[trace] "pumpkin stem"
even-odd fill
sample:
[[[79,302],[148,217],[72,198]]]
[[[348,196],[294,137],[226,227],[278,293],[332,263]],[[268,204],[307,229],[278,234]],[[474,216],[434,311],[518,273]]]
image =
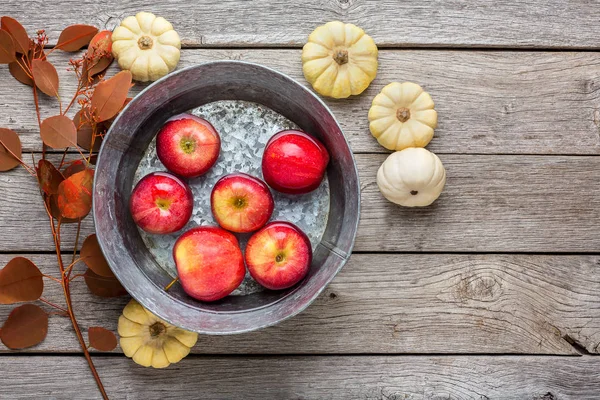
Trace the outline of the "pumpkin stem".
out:
[[[140,49],[145,50],[149,49],[153,47],[153,39],[147,36],[142,36],[138,41],[138,45]]]
[[[398,120],[403,123],[410,119],[411,114],[409,109],[404,107],[398,109],[396,115]]]
[[[166,328],[164,324],[160,322],[156,322],[149,326],[149,329],[151,337],[156,337],[161,335],[166,332]]]
[[[340,65],[346,64],[348,61],[348,51],[346,50],[341,49],[334,52],[333,59]]]

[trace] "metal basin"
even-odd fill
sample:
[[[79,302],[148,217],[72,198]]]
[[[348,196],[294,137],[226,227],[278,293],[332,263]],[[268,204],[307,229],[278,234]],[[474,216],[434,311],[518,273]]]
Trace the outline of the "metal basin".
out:
[[[358,176],[352,153],[339,125],[326,105],[308,89],[289,77],[276,71],[256,64],[234,61],[217,61],[186,68],[170,75],[149,86],[130,102],[113,124],[105,139],[96,165],[93,213],[99,242],[112,271],[131,295],[150,311],[171,323],[189,330],[207,334],[232,334],[250,331],[278,323],[304,310],[320,293],[343,266],[351,254],[359,220],[360,192]],[[243,296],[229,296],[219,302],[205,303],[197,301],[185,294],[178,284],[165,293],[164,288],[172,279],[156,262],[145,245],[130,215],[128,205],[135,172],[146,148],[165,121],[172,116],[217,100],[244,100],[259,103],[274,110],[292,121],[305,131],[319,138],[328,149],[331,159],[327,172],[330,186],[330,211],[323,239],[313,250],[313,261],[308,276],[296,286],[286,291],[266,291]]]

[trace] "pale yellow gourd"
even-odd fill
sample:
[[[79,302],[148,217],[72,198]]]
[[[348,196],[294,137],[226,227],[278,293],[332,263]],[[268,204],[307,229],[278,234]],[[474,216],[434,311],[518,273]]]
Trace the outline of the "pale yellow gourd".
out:
[[[424,147],[432,140],[434,133],[434,129],[437,125],[437,113],[434,109],[434,103],[430,95],[417,84],[410,82],[399,83],[393,82],[384,87],[380,93],[374,98],[368,116],[370,123],[369,127],[372,134],[383,147],[392,150],[402,150],[409,147]]]
[[[141,12],[134,16],[126,17],[112,33],[112,52],[121,69],[130,71],[134,79],[141,82],[154,81],[174,70],[179,61],[181,44],[179,36],[168,21],[149,12]]]
[[[380,167],[377,174],[377,184],[384,197],[394,203],[404,206],[410,207],[427,206],[434,202],[440,195],[445,185],[446,179],[446,171],[440,159],[433,153],[423,148],[408,148],[391,154]]]
[[[178,362],[189,354],[190,348],[194,346],[198,337],[197,333],[187,331],[176,327],[157,317],[141,306],[137,301],[132,299],[123,310],[123,314],[119,317],[118,326],[118,332],[120,336],[120,345],[125,355],[138,364],[146,367],[163,368]]]
[[[318,27],[309,35],[308,42],[304,45],[302,53],[303,72],[305,77],[318,94],[335,98],[344,98],[362,93],[369,85],[376,76],[378,64],[378,50],[373,39],[360,28],[352,24],[345,24],[338,21],[334,21]]]

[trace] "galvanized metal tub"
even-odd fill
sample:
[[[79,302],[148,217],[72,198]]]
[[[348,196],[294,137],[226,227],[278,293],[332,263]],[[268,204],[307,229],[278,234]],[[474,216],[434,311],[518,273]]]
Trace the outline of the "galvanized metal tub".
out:
[[[313,93],[291,78],[274,70],[256,64],[236,61],[216,61],[190,67],[176,72],[150,85],[130,102],[113,124],[103,142],[95,172],[93,213],[99,242],[112,271],[131,295],[150,311],[171,323],[189,330],[207,334],[231,334],[247,332],[278,323],[302,311],[318,296],[344,265],[352,252],[360,213],[360,190],[358,174],[352,153],[340,127],[328,107]],[[243,100],[259,103],[281,114],[295,123],[302,129],[320,139],[328,149],[331,159],[327,172],[330,186],[330,210],[326,228],[321,241],[313,250],[313,260],[309,274],[301,283],[286,291],[265,291],[242,296],[229,296],[216,303],[204,303],[187,296],[178,284],[167,292],[163,289],[171,280],[170,276],[157,265],[144,243],[129,213],[128,203],[136,169],[146,148],[165,121],[172,116],[217,100]]]

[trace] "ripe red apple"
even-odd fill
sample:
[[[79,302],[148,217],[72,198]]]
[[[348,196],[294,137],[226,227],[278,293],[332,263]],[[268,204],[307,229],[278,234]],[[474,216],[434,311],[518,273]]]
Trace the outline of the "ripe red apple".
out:
[[[111,37],[113,32],[108,30],[104,30],[98,32],[90,41],[88,47],[89,49],[93,49],[95,51],[100,51],[105,53],[110,54],[112,50],[112,42]]]
[[[208,121],[189,114],[181,114],[167,121],[156,136],[156,149],[158,157],[168,170],[183,177],[191,178],[199,176],[208,171],[215,163],[219,154],[221,141],[218,133]]]
[[[267,142],[262,160],[262,170],[264,179],[269,186],[280,192],[291,194],[300,194],[307,193],[317,188],[321,183],[329,161],[329,155],[323,144],[316,139],[301,131],[295,130],[288,130],[277,133]]]
[[[308,237],[296,226],[288,222],[275,221],[268,224],[249,239],[245,254],[246,264],[251,275],[258,283],[269,289],[276,290],[289,288],[305,277],[309,270],[312,259],[312,249]]]
[[[140,228],[149,233],[162,234],[171,233],[179,230],[184,227],[191,217],[193,206],[193,197],[190,188],[180,179],[166,172],[154,172],[143,177],[133,190],[130,199],[130,212],[135,222]]]
[[[216,221],[223,228],[234,232],[243,233],[252,232],[264,226],[271,217],[274,207],[274,202],[270,190],[264,182],[254,177],[244,173],[234,173],[222,177],[215,185],[211,194],[211,208]]]
[[[176,265],[180,282],[185,292],[192,297],[201,301],[216,301],[228,295],[240,285],[246,275],[242,253],[237,240],[233,234],[217,227],[197,227],[186,232],[176,241],[173,251],[173,255]]]

